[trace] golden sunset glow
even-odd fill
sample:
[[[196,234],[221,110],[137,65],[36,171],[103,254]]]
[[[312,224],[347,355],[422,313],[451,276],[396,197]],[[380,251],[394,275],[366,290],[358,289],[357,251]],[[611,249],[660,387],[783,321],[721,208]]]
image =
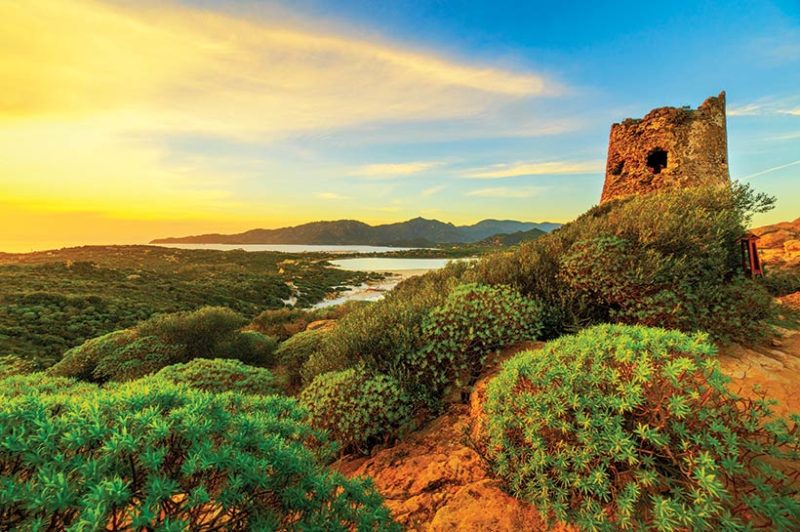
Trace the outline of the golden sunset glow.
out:
[[[592,100],[616,93],[591,86],[597,79],[568,82],[560,59],[540,60],[536,46],[522,43],[518,49],[498,45],[484,49],[480,35],[465,34],[454,44],[409,30],[393,32],[364,23],[345,10],[305,9],[286,2],[199,2],[188,0],[127,2],[116,0],[0,0],[0,217],[17,227],[14,243],[39,232],[66,241],[109,239],[114,226],[137,242],[186,231],[244,230],[325,219],[358,218],[373,224],[418,216],[437,216],[456,223],[473,223],[481,218],[508,216],[566,221],[591,205],[601,188],[607,124],[624,112],[611,106],[605,115]],[[782,97],[738,101],[731,106],[731,145],[736,146],[737,120],[775,120],[774,154],[759,162],[731,153],[733,176],[756,176],[768,185],[788,186],[782,170],[764,175],[764,169],[784,168],[796,139],[797,99]],[[148,221],[137,234],[126,223],[130,220]],[[502,186],[486,187],[480,180],[502,180]],[[572,68],[572,77],[586,69]]]
[[[250,203],[239,193],[238,176],[170,157],[163,141],[171,135],[206,136],[244,142],[263,142],[306,131],[311,132],[375,122],[467,117],[484,113],[504,101],[558,91],[539,76],[465,64],[388,44],[288,27],[275,21],[252,21],[179,5],[135,7],[88,1],[34,0],[27,2],[0,2],[0,158],[3,162],[3,203],[14,205],[27,224],[35,224],[43,212],[90,212],[114,218],[225,220],[261,216],[261,224],[279,221],[275,216],[263,216],[263,206]],[[70,223],[80,233],[81,215]],[[414,170],[401,164],[400,173]],[[387,170],[379,165],[365,171]]]

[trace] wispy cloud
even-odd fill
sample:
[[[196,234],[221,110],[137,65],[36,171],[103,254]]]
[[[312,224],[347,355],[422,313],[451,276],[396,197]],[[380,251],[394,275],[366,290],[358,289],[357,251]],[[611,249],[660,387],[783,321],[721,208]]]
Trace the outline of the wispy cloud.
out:
[[[739,179],[744,180],[756,177],[770,173],[787,168],[798,165],[800,165],[800,160],[796,160],[785,164],[773,167],[745,176]]]
[[[169,7],[83,0],[29,0],[22,10],[12,2],[0,4],[0,26],[4,35],[0,58],[3,65],[0,117],[71,116],[110,112],[134,111],[132,126],[252,139],[303,131],[344,127],[370,122],[448,119],[477,116],[502,103],[559,92],[557,84],[536,73],[485,66],[384,42],[254,19],[248,20],[171,3]]]
[[[165,140],[178,136],[228,142],[263,143],[305,135],[329,135],[331,131],[386,128],[496,117],[511,104],[559,94],[562,88],[548,77],[526,68],[500,68],[376,38],[359,38],[307,17],[297,24],[278,18],[239,17],[209,8],[200,9],[178,2],[120,2],[113,0],[26,0],[25,5],[0,0],[0,160],[3,164],[0,187],[13,200],[33,200],[65,210],[85,209],[140,216],[205,215],[258,209],[257,202],[249,200],[240,174],[201,167],[200,172],[185,172]],[[409,175],[431,167],[428,161],[366,167],[364,176]]]
[[[334,192],[321,192],[314,195],[318,198],[326,200],[342,200],[349,199],[349,197],[344,195],[339,194]]]
[[[800,116],[800,106],[798,106],[798,100],[800,100],[800,96],[784,96],[782,97],[772,97],[762,98],[752,102],[736,105],[729,106],[727,110],[727,114],[734,117],[741,116],[783,115]]]
[[[549,162],[520,162],[508,164],[497,164],[468,172],[465,177],[473,179],[499,179],[513,177],[539,175],[584,174],[604,172],[604,161],[587,161],[583,162],[567,161],[551,161]]]
[[[422,190],[419,194],[423,197],[430,197],[439,193],[446,189],[446,185],[436,185],[438,186],[433,186]]]
[[[354,170],[351,174],[358,177],[363,177],[373,179],[384,179],[411,175],[424,172],[431,169],[443,165],[438,161],[417,161],[415,162],[387,163],[380,163],[364,165]]]
[[[538,195],[546,189],[546,187],[491,187],[481,189],[473,190],[466,193],[467,196],[489,198],[519,199],[524,198],[530,198]]]
[[[750,116],[762,114],[764,107],[762,104],[752,103],[735,106],[728,106],[726,112],[728,116]]]

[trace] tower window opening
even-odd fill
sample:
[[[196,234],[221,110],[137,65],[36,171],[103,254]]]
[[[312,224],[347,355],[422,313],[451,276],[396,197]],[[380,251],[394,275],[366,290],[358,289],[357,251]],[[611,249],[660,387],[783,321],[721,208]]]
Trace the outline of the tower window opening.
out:
[[[659,174],[663,169],[667,167],[668,155],[665,150],[658,148],[653,150],[648,154],[646,162],[647,167],[650,168],[653,174]]]

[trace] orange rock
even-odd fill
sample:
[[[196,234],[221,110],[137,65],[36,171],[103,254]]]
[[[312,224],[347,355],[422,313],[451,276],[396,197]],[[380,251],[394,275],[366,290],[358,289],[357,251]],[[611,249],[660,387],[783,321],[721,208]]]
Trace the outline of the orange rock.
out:
[[[496,531],[545,530],[542,519],[533,506],[503,493],[501,480],[495,479],[490,468],[468,438],[483,403],[475,396],[485,393],[486,382],[497,372],[501,361],[524,349],[540,347],[542,343],[530,343],[505,350],[493,358],[487,371],[478,382],[472,395],[472,407],[462,404],[451,404],[445,414],[435,419],[420,431],[410,435],[393,447],[377,451],[371,458],[346,458],[334,464],[334,468],[348,476],[370,476],[398,522],[409,530],[491,530]]]
[[[759,387],[769,398],[779,402],[773,409],[775,414],[783,416],[800,412],[800,395],[798,385],[800,381],[800,331],[783,329],[781,339],[772,346],[745,347],[734,344],[720,349],[719,358],[722,371],[731,378],[729,388],[743,397],[754,398],[759,397],[753,387]]]
[[[800,292],[796,292],[779,298],[781,304],[785,305],[795,310],[800,311]]]
[[[478,532],[511,531],[523,530],[530,531],[540,531],[551,530],[532,506],[522,504],[516,499],[503,492],[500,481],[491,479],[484,480],[467,485],[458,490],[437,512],[429,526],[428,531],[459,531],[466,530]],[[553,530],[567,530],[567,528],[557,528]]]

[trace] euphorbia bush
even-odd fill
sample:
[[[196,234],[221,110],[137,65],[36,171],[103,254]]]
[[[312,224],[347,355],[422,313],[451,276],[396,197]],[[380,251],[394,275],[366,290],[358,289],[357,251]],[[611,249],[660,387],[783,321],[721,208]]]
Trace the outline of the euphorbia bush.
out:
[[[77,378],[90,381],[95,380],[94,372],[98,364],[103,358],[114,355],[117,351],[135,340],[137,336],[133,330],[126,329],[109,333],[99,337],[88,340],[82,344],[67,351],[59,362],[47,369],[47,373],[54,376]]]
[[[374,372],[389,375],[404,382],[413,371],[411,356],[422,346],[421,333],[423,320],[430,310],[444,301],[450,290],[458,284],[458,279],[468,266],[464,263],[451,263],[444,268],[404,280],[381,301],[358,306],[341,318],[334,329],[326,333],[318,348],[304,366],[302,373],[305,381],[311,381],[315,376],[328,372],[364,365]]]
[[[0,402],[0,522],[4,529],[15,530],[341,530],[379,530],[395,528],[380,498],[367,481],[347,479],[324,468],[307,444],[324,444],[324,434],[304,424],[305,414],[292,399],[201,392],[153,378],[94,393],[52,395],[44,393],[23,394]]]
[[[98,389],[96,385],[88,383],[72,378],[51,376],[42,372],[34,372],[36,373],[14,375],[3,378],[0,382],[0,401],[6,400],[11,397],[41,394],[57,394],[80,395],[94,392]]]
[[[584,529],[735,530],[756,527],[795,531],[800,525],[797,479],[800,473],[796,460],[800,459],[799,415],[789,421],[772,418],[768,402],[741,399],[730,392],[714,358],[715,349],[703,335],[636,326],[602,325],[548,343],[544,349],[520,354],[508,362],[488,387],[486,408],[489,430],[489,453],[497,472],[507,480],[512,493],[536,505],[545,515],[575,522]]]
[[[110,381],[122,382],[137,379],[158,371],[162,368],[183,361],[183,355],[180,347],[163,341],[159,338],[152,336],[144,336],[142,337],[135,337],[129,342],[121,345],[99,360],[92,374],[92,381],[102,383]]]
[[[196,389],[218,393],[230,391],[235,391],[248,394],[265,395],[277,393],[280,388],[272,372],[267,369],[249,366],[238,360],[230,359],[195,359],[185,364],[177,364],[163,368],[155,374],[155,378],[162,378],[180,384],[185,384]]]
[[[30,360],[21,358],[13,355],[7,355],[5,356],[0,356],[0,379],[13,375],[27,374],[36,371],[37,367],[36,363]]]
[[[385,375],[372,375],[360,368],[352,368],[347,370],[326,373],[316,377],[311,384],[304,389],[300,396],[301,404],[308,409],[310,422],[314,426],[328,431],[332,439],[339,443],[342,451],[354,450],[367,451],[370,444],[381,438],[388,439],[397,435],[397,431],[409,421],[411,412],[407,397],[396,380]]]
[[[541,331],[542,308],[536,301],[522,296],[516,291],[506,286],[491,286],[475,284],[465,284],[457,287],[450,293],[443,304],[434,308],[423,321],[422,333],[425,344],[415,355],[413,378],[426,388],[438,389],[450,384],[462,387],[471,383],[481,372],[488,356],[503,347],[525,340],[535,340]]]

